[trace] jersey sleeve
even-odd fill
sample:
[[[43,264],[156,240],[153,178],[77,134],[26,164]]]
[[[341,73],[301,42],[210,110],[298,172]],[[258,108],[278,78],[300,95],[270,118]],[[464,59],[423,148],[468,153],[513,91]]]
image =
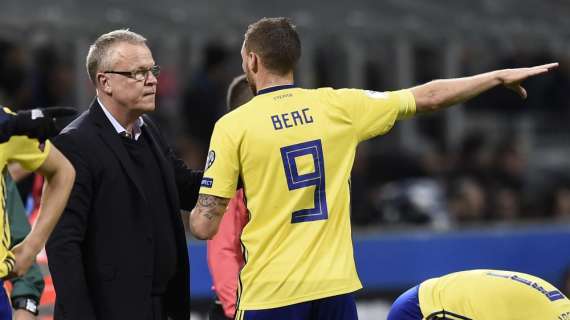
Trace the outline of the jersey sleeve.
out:
[[[218,121],[215,126],[212,135],[203,178],[201,182],[200,193],[226,198],[232,198],[236,191],[239,172],[238,145],[230,133],[230,128],[227,127],[228,122]]]
[[[389,92],[380,92],[356,89],[340,89],[337,93],[343,104],[347,108],[354,125],[359,142],[376,136],[385,134],[390,130],[398,119],[402,119],[411,116],[415,113],[415,101],[412,93],[408,90],[404,90]]]
[[[29,138],[24,136],[13,136],[7,143],[7,158],[8,162],[17,162],[27,170],[34,171],[42,165],[47,158],[51,150],[51,144],[48,139],[42,147],[38,140]]]

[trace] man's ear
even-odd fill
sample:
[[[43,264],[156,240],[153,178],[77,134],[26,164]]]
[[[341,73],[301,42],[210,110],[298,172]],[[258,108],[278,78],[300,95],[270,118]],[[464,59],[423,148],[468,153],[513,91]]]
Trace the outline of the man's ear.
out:
[[[102,73],[98,73],[96,76],[97,87],[101,89],[104,92],[109,95],[112,93],[112,89],[109,79],[106,75]]]
[[[259,62],[260,64],[259,56],[253,52],[250,52],[249,55],[250,58],[248,64],[249,62],[249,68],[252,72],[257,73],[259,70]]]

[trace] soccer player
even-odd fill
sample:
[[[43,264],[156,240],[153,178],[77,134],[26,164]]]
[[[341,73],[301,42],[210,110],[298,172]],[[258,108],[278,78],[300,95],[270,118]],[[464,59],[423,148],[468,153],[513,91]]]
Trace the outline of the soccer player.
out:
[[[356,308],[352,293],[362,287],[356,272],[351,241],[349,180],[357,145],[362,141],[387,133],[397,121],[419,113],[434,111],[463,102],[495,86],[503,85],[526,97],[526,92],[519,83],[529,77],[544,73],[558,65],[552,64],[528,68],[498,70],[470,77],[434,81],[409,89],[390,92],[324,88],[312,90],[295,87],[293,72],[301,54],[301,43],[294,27],[287,18],[263,18],[248,27],[241,52],[243,69],[256,98],[218,120],[211,138],[210,152],[197,203],[191,214],[190,227],[196,238],[207,239],[215,235],[229,199],[234,196],[238,179],[242,179],[250,220],[243,230],[241,240],[246,262],[239,275],[237,319],[357,319]]]
[[[27,170],[36,171],[44,176],[46,180],[42,200],[42,204],[38,218],[30,233],[26,236],[24,240],[10,251],[11,237],[5,202],[7,189],[4,174],[0,175],[0,222],[0,279],[16,276],[22,276],[34,262],[36,256],[43,247],[59,218],[68,199],[75,177],[75,170],[66,158],[47,140],[43,145],[36,139],[29,138],[26,134],[26,130],[19,131],[23,127],[17,126],[18,130],[12,131],[12,135],[0,144],[0,168],[3,173],[8,163],[17,162]],[[52,134],[50,130],[43,130],[35,131],[45,122],[28,119],[22,122],[32,135],[44,138]],[[11,308],[5,291],[0,289],[0,320],[12,319],[11,314]],[[11,123],[19,117],[6,108],[0,108],[1,124]],[[43,117],[37,113],[35,119]],[[53,121],[50,116],[49,121]]]
[[[224,214],[217,233],[212,239],[207,241],[207,253],[208,265],[213,281],[213,288],[218,298],[214,305],[209,312],[209,320],[225,320],[234,318],[236,310],[236,305],[238,281],[238,274],[244,264],[244,259],[241,250],[240,236],[242,231],[248,220],[248,213],[244,201],[243,188],[239,188],[234,196],[230,201]],[[253,95],[246,80],[245,75],[241,75],[233,80],[228,89],[227,100],[228,111],[231,111],[252,99]]]
[[[442,319],[510,320],[533,319],[565,320],[570,319],[570,301],[556,288],[544,280],[527,274],[509,271],[489,270],[471,270],[453,273],[437,278],[427,280],[403,293],[394,303],[388,316],[388,320],[427,320]]]

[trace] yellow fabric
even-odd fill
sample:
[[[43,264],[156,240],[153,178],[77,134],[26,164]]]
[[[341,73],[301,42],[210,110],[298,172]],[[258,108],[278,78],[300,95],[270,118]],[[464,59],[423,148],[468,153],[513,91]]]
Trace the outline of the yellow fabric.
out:
[[[8,113],[9,114],[16,115],[16,113],[15,113],[8,108],[6,107],[2,107],[4,112]]]
[[[463,317],[476,320],[552,320],[567,319],[570,314],[570,301],[560,293],[560,291],[546,281],[531,275],[516,272],[492,270],[471,270],[451,274],[438,278],[427,280],[420,285],[419,294],[420,308],[425,320],[431,314],[444,310]],[[449,314],[448,319],[463,319]]]
[[[311,90],[296,88],[290,88],[258,95],[248,103],[226,115],[217,122],[212,137],[208,159],[200,193],[230,198],[235,194],[238,175],[242,177],[250,218],[241,236],[246,263],[240,274],[238,310],[251,310],[273,308],[356,291],[362,287],[356,272],[353,256],[349,210],[349,180],[357,145],[361,141],[388,132],[395,122],[401,110],[416,110],[413,95],[408,91],[382,93],[351,89],[334,90],[329,88]]]
[[[37,140],[22,136],[13,136],[7,142],[0,144],[0,171],[3,173],[8,163],[13,162],[18,162],[23,167],[28,170],[33,171],[42,165],[51,150],[51,145],[48,140],[42,150]],[[4,278],[13,269],[15,260],[13,254],[9,250],[11,243],[9,223],[5,210],[6,206],[6,191],[7,193],[6,183],[2,174],[0,178],[0,216],[1,214],[0,223],[1,240],[0,247],[0,278]]]

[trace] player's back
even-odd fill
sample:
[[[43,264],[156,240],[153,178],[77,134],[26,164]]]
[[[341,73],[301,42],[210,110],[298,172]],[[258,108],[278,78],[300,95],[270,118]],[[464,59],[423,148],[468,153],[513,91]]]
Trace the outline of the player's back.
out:
[[[500,320],[520,320],[524,319],[549,320],[569,319],[570,313],[570,301],[557,289],[546,281],[531,275],[516,272],[493,270],[472,270],[449,274],[440,278],[431,279],[421,284],[419,291],[420,306],[424,317],[434,314],[442,315],[444,309],[448,318],[453,319]]]
[[[386,132],[391,128],[398,114],[397,106],[405,96],[409,99],[409,93],[394,93],[394,99],[389,99],[388,94],[370,93],[361,90],[303,89],[288,87],[264,92],[218,121],[211,143],[215,159],[205,174],[206,183],[220,195],[219,190],[227,189],[227,195],[234,186],[224,181],[216,181],[218,168],[233,166],[238,163],[240,167],[231,169],[241,174],[251,220],[244,229],[241,237],[246,263],[240,275],[239,310],[271,308],[355,291],[361,288],[354,264],[351,236],[349,210],[350,205],[349,180],[357,144],[364,139]],[[236,151],[227,154],[228,149]]]

